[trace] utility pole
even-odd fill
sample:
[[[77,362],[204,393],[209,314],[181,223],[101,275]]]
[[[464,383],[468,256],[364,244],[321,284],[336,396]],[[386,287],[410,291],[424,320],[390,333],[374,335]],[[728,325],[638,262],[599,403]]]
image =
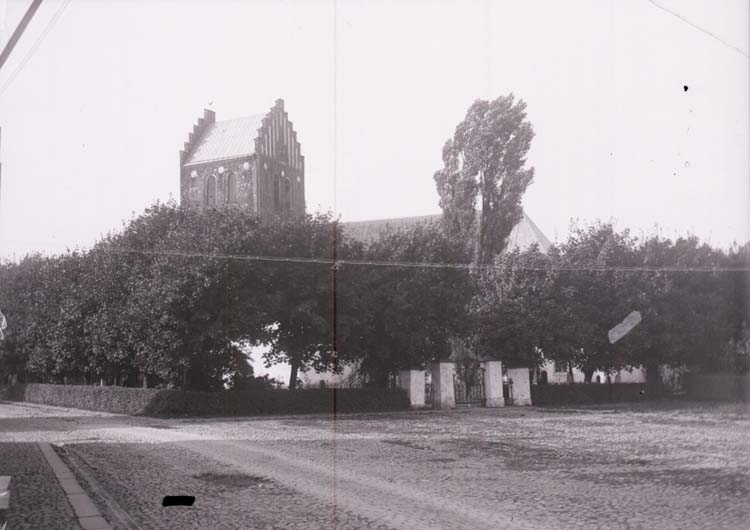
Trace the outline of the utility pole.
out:
[[[42,2],[42,0],[32,0],[31,4],[24,15],[16,29],[11,36],[0,55],[0,70],[7,60],[15,46]]]
[[[31,4],[8,41],[0,54],[0,71],[6,62],[12,51],[41,4],[43,0],[32,0]],[[2,174],[1,172],[2,166],[0,163],[0,199],[1,197]]]

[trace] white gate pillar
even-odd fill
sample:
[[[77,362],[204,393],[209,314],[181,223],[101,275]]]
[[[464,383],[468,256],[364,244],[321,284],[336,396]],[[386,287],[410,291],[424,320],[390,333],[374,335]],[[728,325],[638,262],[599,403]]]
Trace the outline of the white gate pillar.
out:
[[[426,372],[423,370],[415,370],[401,370],[399,373],[399,387],[407,391],[411,408],[421,408],[425,407],[425,382]]]
[[[486,407],[492,408],[505,406],[505,401],[503,395],[502,365],[501,361],[486,361],[484,364],[484,389],[485,393]]]
[[[455,399],[453,381],[454,367],[454,363],[450,362],[441,362],[432,364],[433,408],[440,409],[451,409],[455,408]]]
[[[529,368],[513,368],[507,370],[508,380],[512,380],[513,405],[531,405],[531,391],[529,375]]]

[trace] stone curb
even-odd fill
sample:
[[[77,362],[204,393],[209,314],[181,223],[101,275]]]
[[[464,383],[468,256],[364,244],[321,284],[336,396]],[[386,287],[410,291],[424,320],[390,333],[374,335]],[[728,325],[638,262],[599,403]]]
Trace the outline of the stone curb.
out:
[[[49,443],[39,442],[37,445],[51,468],[64,492],[69,503],[73,509],[80,525],[83,530],[112,530],[111,526],[102,516],[93,502],[80,486],[71,471],[63,462]]]

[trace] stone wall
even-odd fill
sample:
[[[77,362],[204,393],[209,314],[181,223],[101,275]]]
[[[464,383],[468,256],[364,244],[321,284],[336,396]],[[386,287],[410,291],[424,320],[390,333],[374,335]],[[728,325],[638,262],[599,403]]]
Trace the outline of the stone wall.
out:
[[[750,374],[741,375],[729,374],[685,374],[683,381],[685,391],[690,398],[694,399],[714,401],[750,401]]]
[[[531,394],[534,405],[590,404],[635,401],[640,401],[664,397],[668,393],[666,387],[659,385],[647,385],[643,383],[599,384],[592,383],[590,384],[548,385],[531,385]]]
[[[133,415],[219,416],[226,415],[252,415],[275,414],[368,412],[404,410],[409,408],[408,395],[401,389],[308,389],[295,391],[259,388],[254,390],[202,392],[176,390],[131,388],[112,386],[63,385],[45,384],[26,384],[0,389],[0,399],[4,399],[75,408]]]

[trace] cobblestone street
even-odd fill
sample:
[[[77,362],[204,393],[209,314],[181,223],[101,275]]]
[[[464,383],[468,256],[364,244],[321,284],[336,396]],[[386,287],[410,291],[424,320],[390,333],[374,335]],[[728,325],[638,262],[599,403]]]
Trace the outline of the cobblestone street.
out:
[[[317,417],[169,420],[118,416],[23,404],[0,403],[0,474],[20,474],[27,478],[12,483],[23,489],[30,479],[45,483],[43,467],[19,467],[18,447],[42,440],[62,446],[60,453],[115,529],[213,528],[278,529],[336,528],[341,529],[549,529],[588,528],[639,529],[744,528],[750,512],[750,417],[745,406],[700,405],[667,401],[633,406],[569,409],[510,408],[502,410],[479,409],[441,413],[425,412]],[[193,507],[161,507],[164,495],[195,495]],[[20,522],[26,496],[14,493],[13,528],[40,528]],[[71,516],[47,490],[48,512],[59,513],[60,522]]]

